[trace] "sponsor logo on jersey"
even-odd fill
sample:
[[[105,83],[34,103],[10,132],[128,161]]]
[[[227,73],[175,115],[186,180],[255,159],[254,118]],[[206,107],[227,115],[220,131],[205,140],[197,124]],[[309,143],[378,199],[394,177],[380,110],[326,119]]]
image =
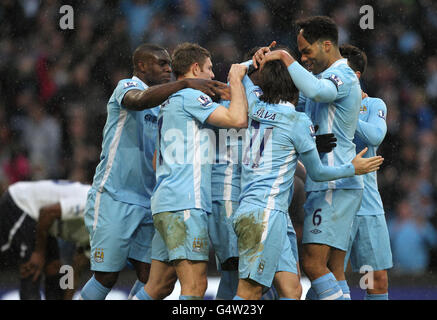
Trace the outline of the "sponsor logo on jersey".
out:
[[[212,103],[212,101],[208,96],[202,95],[197,99],[203,107],[207,107],[211,105]]]
[[[322,231],[318,229],[314,229],[309,231],[314,234],[318,234],[322,232]]]
[[[360,113],[364,113],[367,112],[367,107],[364,105],[363,104],[360,108]]]
[[[383,119],[385,120],[386,118],[386,114],[385,116],[384,110],[379,110],[378,112],[378,116]]]
[[[102,263],[104,260],[104,252],[103,248],[96,248],[94,255],[94,259],[96,263]]]
[[[139,86],[137,82],[129,81],[125,83],[124,84],[124,88],[137,87]]]

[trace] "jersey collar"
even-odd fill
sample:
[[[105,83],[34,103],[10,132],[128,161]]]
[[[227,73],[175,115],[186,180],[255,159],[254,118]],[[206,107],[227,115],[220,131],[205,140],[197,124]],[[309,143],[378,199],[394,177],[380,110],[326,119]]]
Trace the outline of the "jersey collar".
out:
[[[295,110],[295,106],[291,103],[287,101],[282,101],[282,100],[277,104],[281,105],[285,105],[284,106],[290,107],[294,110]]]

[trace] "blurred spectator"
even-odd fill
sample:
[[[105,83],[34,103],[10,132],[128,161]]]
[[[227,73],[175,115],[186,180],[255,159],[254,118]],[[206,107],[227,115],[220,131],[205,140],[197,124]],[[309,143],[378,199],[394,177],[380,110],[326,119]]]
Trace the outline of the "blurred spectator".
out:
[[[402,200],[397,207],[397,216],[393,220],[389,222],[389,230],[391,239],[394,264],[394,271],[406,274],[420,274],[426,271],[430,260],[429,249],[437,245],[437,232],[433,226],[423,217],[414,213],[411,204],[406,200]]]

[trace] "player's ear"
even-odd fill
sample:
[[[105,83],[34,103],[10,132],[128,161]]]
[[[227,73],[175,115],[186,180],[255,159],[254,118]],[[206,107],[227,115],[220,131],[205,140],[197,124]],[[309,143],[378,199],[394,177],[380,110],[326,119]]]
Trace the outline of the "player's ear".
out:
[[[198,76],[201,70],[199,65],[196,61],[191,67],[192,74],[195,76]]]
[[[323,40],[322,47],[325,52],[329,52],[331,50],[332,46],[332,42],[328,40],[324,41]]]

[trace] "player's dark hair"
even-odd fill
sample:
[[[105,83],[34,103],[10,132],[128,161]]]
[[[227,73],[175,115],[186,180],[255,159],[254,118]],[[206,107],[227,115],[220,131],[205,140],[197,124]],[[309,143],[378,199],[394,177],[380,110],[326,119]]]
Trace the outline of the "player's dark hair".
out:
[[[291,77],[285,64],[280,60],[273,60],[265,63],[259,74],[259,85],[263,93],[260,97],[260,100],[272,104],[276,104],[281,101],[285,101],[293,103],[296,103],[299,93]],[[284,50],[293,55],[287,47],[278,46],[273,49],[276,50]]]
[[[315,41],[322,40],[320,41],[329,40],[335,45],[338,46],[338,29],[336,24],[330,17],[324,16],[315,16],[307,18],[301,19],[296,22],[296,24],[299,28],[303,30],[303,36],[309,44],[313,44]]]
[[[173,52],[172,57],[172,68],[176,78],[185,74],[189,71],[191,65],[197,62],[202,69],[205,62],[207,58],[211,58],[210,52],[206,49],[197,44],[185,42],[177,46]]]
[[[359,71],[363,75],[367,67],[367,56],[364,51],[363,51],[357,47],[349,44],[345,44],[341,46],[340,46],[339,50],[341,55],[345,58],[348,59],[348,63],[352,70],[356,72]]]
[[[166,51],[166,49],[158,45],[146,43],[140,45],[134,50],[133,54],[132,59],[134,70],[135,70],[138,63],[140,61],[147,59],[147,57],[156,52]]]

